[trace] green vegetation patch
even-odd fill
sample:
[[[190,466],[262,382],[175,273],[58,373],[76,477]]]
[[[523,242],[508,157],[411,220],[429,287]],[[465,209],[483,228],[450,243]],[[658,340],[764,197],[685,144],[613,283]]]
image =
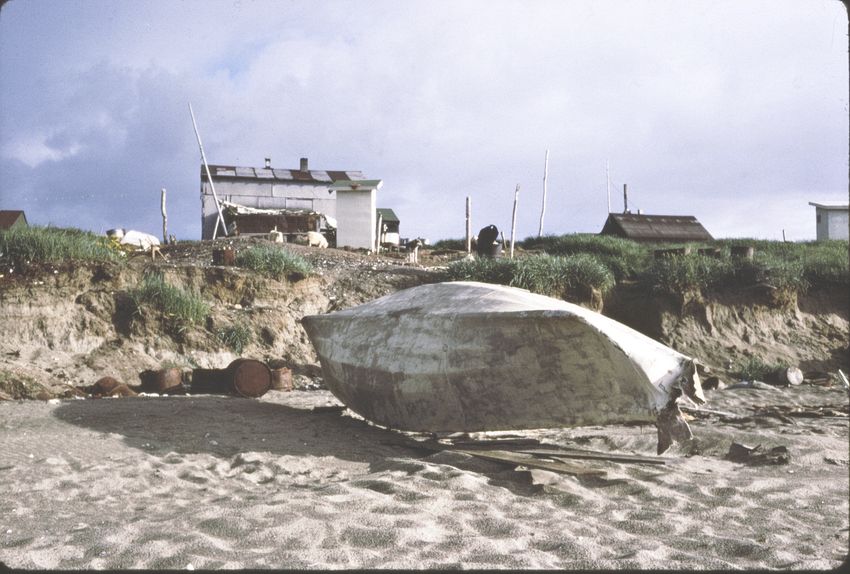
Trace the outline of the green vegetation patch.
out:
[[[175,319],[182,324],[193,324],[202,323],[210,313],[210,305],[196,293],[187,291],[167,283],[160,273],[150,273],[145,275],[140,285],[128,293],[137,311],[143,305],[147,305],[159,311],[164,315]]]
[[[485,258],[455,262],[448,266],[447,274],[448,280],[459,280],[476,281],[506,285],[522,288],[540,294],[563,298],[574,292],[586,292],[597,291],[603,295],[615,285],[614,276],[606,267],[593,257],[585,254],[561,257],[545,255],[538,255],[513,259],[497,259]]]
[[[31,265],[46,264],[58,264],[71,261],[94,262],[118,261],[121,257],[120,252],[112,247],[108,238],[90,232],[72,228],[29,226],[0,231],[0,260],[5,265],[21,268]]]
[[[217,330],[216,335],[219,340],[238,355],[241,354],[244,349],[252,340],[252,332],[249,328],[241,324],[227,326],[221,329]]]
[[[635,277],[646,268],[651,259],[651,247],[623,238],[593,234],[568,234],[566,235],[548,235],[527,238],[518,244],[525,249],[539,249],[550,255],[561,256],[584,254],[591,255],[610,270],[618,280]]]
[[[746,381],[755,381],[753,380],[763,381],[773,373],[789,368],[789,364],[783,363],[770,364],[756,357],[750,357],[737,364],[732,374]]]
[[[237,266],[252,270],[265,276],[277,279],[284,278],[302,278],[312,273],[314,267],[305,259],[299,255],[274,246],[257,246],[239,252],[236,259]]]

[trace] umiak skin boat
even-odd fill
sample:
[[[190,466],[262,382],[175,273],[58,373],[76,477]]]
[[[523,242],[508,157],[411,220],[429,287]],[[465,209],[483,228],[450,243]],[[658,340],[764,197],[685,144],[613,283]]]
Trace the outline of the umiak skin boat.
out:
[[[574,304],[511,287],[473,282],[449,282],[417,286],[344,311],[304,317],[302,323],[320,359],[326,385],[347,407],[375,423],[400,430],[439,432],[510,430],[593,425],[642,421],[657,422],[659,454],[675,440],[691,439],[690,428],[682,418],[677,404],[683,394],[697,403],[705,402],[694,360],[614,320]]]

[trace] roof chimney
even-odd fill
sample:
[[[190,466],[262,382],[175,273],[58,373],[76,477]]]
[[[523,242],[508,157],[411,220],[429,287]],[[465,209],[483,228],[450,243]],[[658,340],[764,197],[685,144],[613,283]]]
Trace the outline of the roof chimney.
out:
[[[265,160],[265,168],[267,169],[271,169],[271,158],[266,157]]]
[[[624,213],[629,213],[628,207],[627,188],[627,184],[624,184],[623,187],[624,208]]]
[[[303,157],[301,158],[300,159],[300,171],[303,172],[307,172],[308,170],[308,158]]]

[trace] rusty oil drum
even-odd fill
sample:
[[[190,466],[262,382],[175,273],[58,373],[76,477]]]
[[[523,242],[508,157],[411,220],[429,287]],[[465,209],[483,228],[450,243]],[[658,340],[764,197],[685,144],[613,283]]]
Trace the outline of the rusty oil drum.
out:
[[[230,394],[250,398],[260,397],[272,387],[272,376],[271,371],[265,363],[252,359],[239,358],[233,361],[224,369],[204,369],[198,368],[193,370],[191,387],[192,393]]]

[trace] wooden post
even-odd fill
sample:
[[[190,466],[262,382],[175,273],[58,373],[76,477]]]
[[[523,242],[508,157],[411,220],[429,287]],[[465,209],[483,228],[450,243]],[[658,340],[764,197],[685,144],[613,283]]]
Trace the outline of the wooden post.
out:
[[[623,187],[624,208],[623,214],[624,213],[628,213],[628,209],[627,190],[627,184],[624,184]]]
[[[189,102],[189,107],[194,129],[199,146],[201,155],[205,170],[213,195],[219,215],[213,233],[213,239],[216,238],[219,222],[221,222],[223,234],[227,237],[227,232],[226,225],[220,203],[214,187],[214,185],[207,162],[199,133],[197,127],[191,104]]]
[[[513,259],[514,255],[514,248],[516,233],[516,220],[517,214],[518,194],[521,185],[517,184],[515,192],[515,196],[514,200],[512,218],[511,238],[510,253],[510,258]]]
[[[383,221],[382,220],[382,214],[379,213],[377,223],[377,231],[375,243],[375,253],[379,255],[380,249],[381,230]]]
[[[467,254],[471,254],[471,199],[468,195],[466,198],[466,250]]]
[[[545,156],[544,170],[543,183],[543,194],[542,203],[538,233],[538,237],[542,236],[543,230],[543,225],[546,206],[547,192],[548,161],[549,155],[549,151],[547,148]]]
[[[161,211],[163,222],[163,245],[168,244],[167,225],[166,200],[166,188],[161,188]]]

